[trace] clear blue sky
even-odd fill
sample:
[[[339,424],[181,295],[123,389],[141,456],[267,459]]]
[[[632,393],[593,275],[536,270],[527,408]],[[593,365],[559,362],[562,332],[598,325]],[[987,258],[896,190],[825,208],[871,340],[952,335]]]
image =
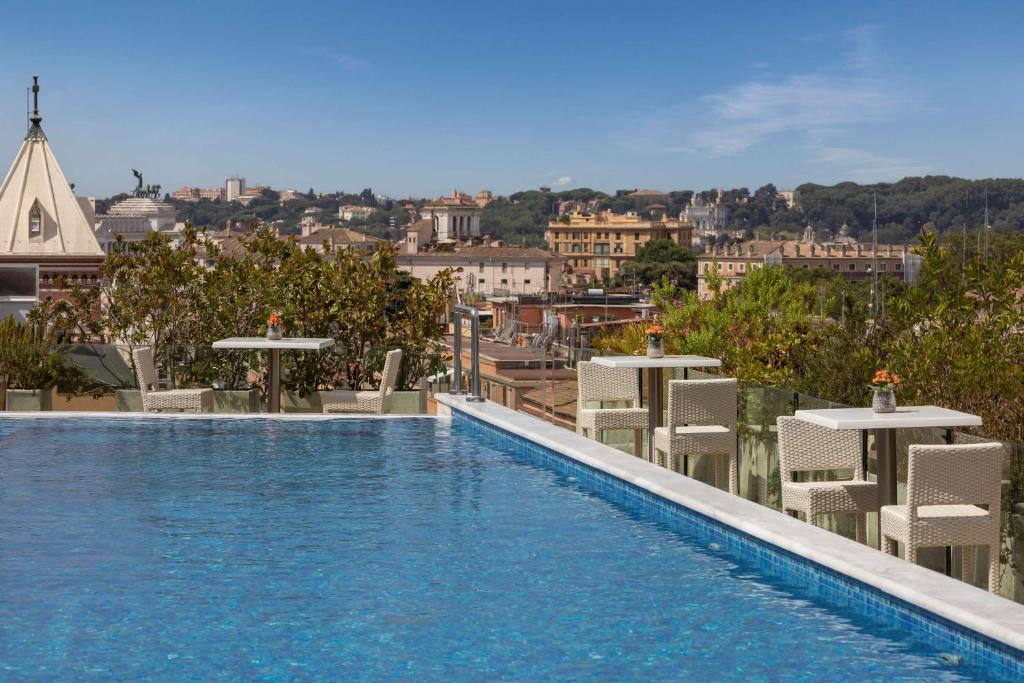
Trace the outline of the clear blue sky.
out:
[[[133,166],[170,190],[184,184],[215,185],[232,173],[279,188],[358,191],[366,186],[394,195],[435,196],[456,188],[504,193],[541,186],[675,189],[885,180],[930,173],[978,177],[1024,176],[1024,2],[777,3],[589,2],[130,2],[6,2],[0,33],[0,165],[9,165],[24,132],[25,90],[33,74],[41,75],[44,126],[66,173],[82,193],[104,196],[131,188]]]

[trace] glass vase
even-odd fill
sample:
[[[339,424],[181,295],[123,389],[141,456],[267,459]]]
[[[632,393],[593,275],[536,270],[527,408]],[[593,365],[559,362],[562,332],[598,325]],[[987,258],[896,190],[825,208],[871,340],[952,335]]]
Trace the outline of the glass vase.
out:
[[[269,325],[265,336],[267,340],[282,340],[282,331],[280,325]]]
[[[896,400],[894,390],[878,390],[873,392],[872,408],[875,413],[892,413],[896,411]]]
[[[663,345],[663,339],[659,337],[648,336],[647,341],[647,357],[654,358],[661,358],[664,356]]]

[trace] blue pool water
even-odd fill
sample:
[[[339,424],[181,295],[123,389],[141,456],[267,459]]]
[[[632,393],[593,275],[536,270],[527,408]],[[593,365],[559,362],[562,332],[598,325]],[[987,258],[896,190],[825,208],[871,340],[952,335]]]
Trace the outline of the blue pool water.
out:
[[[765,577],[743,561],[672,530],[639,508],[616,505],[505,444],[488,443],[457,422],[414,419],[305,422],[186,420],[0,420],[0,679],[103,679],[562,680],[989,680],[991,673],[941,662],[940,652],[867,620],[831,607],[793,586]]]

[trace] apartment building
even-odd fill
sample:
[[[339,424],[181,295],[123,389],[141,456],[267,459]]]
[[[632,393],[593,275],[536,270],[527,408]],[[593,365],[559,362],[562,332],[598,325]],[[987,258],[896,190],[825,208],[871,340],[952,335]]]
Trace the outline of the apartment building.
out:
[[[920,258],[908,245],[878,245],[877,250],[870,245],[855,243],[821,243],[792,240],[788,241],[753,241],[732,245],[710,247],[708,251],[697,257],[698,270],[697,274],[698,294],[703,300],[712,297],[708,285],[708,275],[715,271],[721,277],[725,288],[733,287],[749,273],[758,268],[773,265],[787,265],[806,269],[821,268],[834,271],[849,281],[869,280],[877,269],[879,276],[898,277],[911,283],[917,276]]]
[[[670,218],[663,214],[658,218],[645,218],[634,212],[619,215],[608,211],[589,213],[575,211],[550,222],[544,235],[552,252],[566,258],[566,271],[569,283],[584,284],[596,281],[606,281],[616,276],[624,263],[635,258],[637,249],[650,240],[669,240],[688,248],[691,243],[693,228],[688,220]]]

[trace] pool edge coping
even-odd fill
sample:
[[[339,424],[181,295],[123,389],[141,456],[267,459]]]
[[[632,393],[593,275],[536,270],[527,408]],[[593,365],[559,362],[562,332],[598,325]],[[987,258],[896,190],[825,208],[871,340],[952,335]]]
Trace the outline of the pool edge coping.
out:
[[[391,414],[345,413],[159,413],[116,411],[0,411],[0,419],[51,419],[74,418],[137,419],[167,419],[206,420],[214,419],[245,420],[318,421],[363,419],[392,420],[405,418],[422,419],[445,419],[444,416],[429,414]]]
[[[439,415],[455,410],[527,439],[583,464],[597,469],[762,541],[844,575],[927,612],[1014,649],[1024,654],[1024,606],[929,569],[915,565],[743,498],[731,494],[538,419],[492,402],[470,403],[448,394],[435,395]]]

